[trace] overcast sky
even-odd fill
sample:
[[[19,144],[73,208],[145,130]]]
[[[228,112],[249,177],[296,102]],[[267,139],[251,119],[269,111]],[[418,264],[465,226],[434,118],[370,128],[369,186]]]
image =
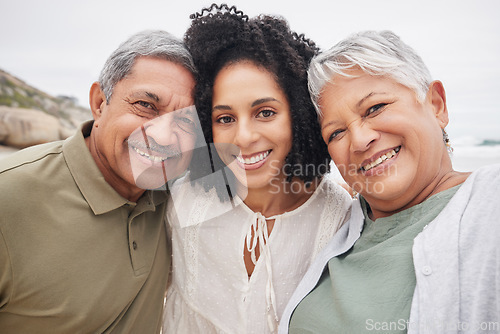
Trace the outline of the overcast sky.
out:
[[[500,139],[500,105],[497,100],[500,95],[500,1],[494,0],[420,0],[411,2],[402,0],[361,0],[357,1],[313,0],[298,1],[249,0],[226,2],[236,5],[251,17],[261,13],[281,15],[286,18],[294,30],[311,38],[324,50],[353,32],[369,29],[391,29],[418,51],[428,66],[434,79],[442,80],[446,88],[451,121],[448,128],[451,137],[473,136],[482,139],[487,138]],[[210,5],[212,1],[190,0],[171,1],[167,0],[93,0],[87,1],[65,0],[0,0],[0,68],[16,76],[39,89],[53,95],[75,96],[81,105],[88,106],[88,91],[92,82],[96,80],[106,59],[118,45],[132,34],[145,29],[163,29],[181,37],[190,23],[189,15]]]

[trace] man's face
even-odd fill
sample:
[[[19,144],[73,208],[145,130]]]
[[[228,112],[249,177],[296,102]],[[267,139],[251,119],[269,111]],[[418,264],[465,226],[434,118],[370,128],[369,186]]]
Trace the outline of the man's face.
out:
[[[191,160],[196,137],[200,135],[200,126],[195,107],[190,106],[185,108],[167,113],[157,117],[145,123],[135,130],[129,137],[128,141],[130,161],[133,175],[137,186],[143,189],[154,189],[162,186],[171,180],[180,175],[186,170]],[[161,138],[161,142],[156,140]]]
[[[160,187],[169,179],[179,175],[185,170],[190,161],[196,138],[195,132],[198,122],[193,103],[192,93],[195,83],[192,74],[181,65],[166,60],[149,57],[139,57],[135,62],[130,73],[115,86],[108,104],[104,99],[99,103],[92,103],[93,95],[91,91],[91,105],[97,105],[93,111],[95,122],[91,133],[90,150],[106,180],[121,195],[131,200],[136,200],[142,194],[144,189],[152,189]]]

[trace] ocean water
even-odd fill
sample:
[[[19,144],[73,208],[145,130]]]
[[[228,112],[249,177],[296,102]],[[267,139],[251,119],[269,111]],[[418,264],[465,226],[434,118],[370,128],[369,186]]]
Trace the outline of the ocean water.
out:
[[[452,143],[453,151],[451,156],[454,169],[458,171],[473,171],[482,166],[493,164],[500,164],[500,140],[487,140],[479,141],[471,137],[455,141],[457,143]]]

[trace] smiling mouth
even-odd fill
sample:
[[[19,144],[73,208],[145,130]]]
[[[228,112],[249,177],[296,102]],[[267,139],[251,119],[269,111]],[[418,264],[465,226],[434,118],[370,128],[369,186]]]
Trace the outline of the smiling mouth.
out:
[[[382,164],[383,162],[392,158],[397,155],[401,148],[401,146],[398,147],[382,155],[378,158],[370,163],[367,164],[361,167],[361,170],[366,172],[367,171]]]
[[[244,165],[250,165],[258,163],[267,158],[267,157],[270,153],[273,150],[270,150],[254,155],[250,157],[244,158],[241,156],[236,156],[236,158],[238,161],[240,163]]]
[[[165,156],[153,155],[154,151],[146,152],[136,147],[131,147],[133,150],[141,156],[155,163],[160,163],[169,159],[177,158],[181,156],[179,153],[167,156]]]

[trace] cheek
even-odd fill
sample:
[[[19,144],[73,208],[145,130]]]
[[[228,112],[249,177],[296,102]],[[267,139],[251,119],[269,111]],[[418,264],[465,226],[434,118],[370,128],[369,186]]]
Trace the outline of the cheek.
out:
[[[196,139],[196,135],[188,133],[182,132],[178,137],[179,145],[181,152],[192,152],[192,151],[195,147]]]
[[[347,146],[338,144],[330,143],[328,146],[328,151],[330,156],[336,165],[347,164],[349,160],[349,150]]]
[[[227,142],[225,143],[229,142],[228,139],[230,136],[229,132],[228,130],[220,129],[220,127],[216,126],[217,127],[212,127],[212,133],[213,141],[214,143]]]
[[[181,161],[177,167],[177,168],[179,171],[179,173],[181,173],[188,168],[189,165],[191,161],[193,153],[193,151],[189,151],[184,154]],[[176,174],[175,176],[177,176]]]
[[[289,130],[291,131],[285,131],[281,137],[281,138],[278,139],[279,142],[281,142],[287,152],[288,153],[291,149],[292,148],[293,136],[291,129]]]
[[[292,127],[292,123],[290,118],[286,118],[281,124],[278,124],[268,131],[275,134],[275,141],[282,144],[284,148],[288,152],[290,151],[292,147],[293,137]]]
[[[344,179],[347,179],[349,175],[353,175],[353,171],[350,169],[355,169],[354,165],[349,163],[350,160],[349,155],[349,150],[345,147],[338,145],[334,145],[330,144],[328,147],[329,154],[340,173]]]

